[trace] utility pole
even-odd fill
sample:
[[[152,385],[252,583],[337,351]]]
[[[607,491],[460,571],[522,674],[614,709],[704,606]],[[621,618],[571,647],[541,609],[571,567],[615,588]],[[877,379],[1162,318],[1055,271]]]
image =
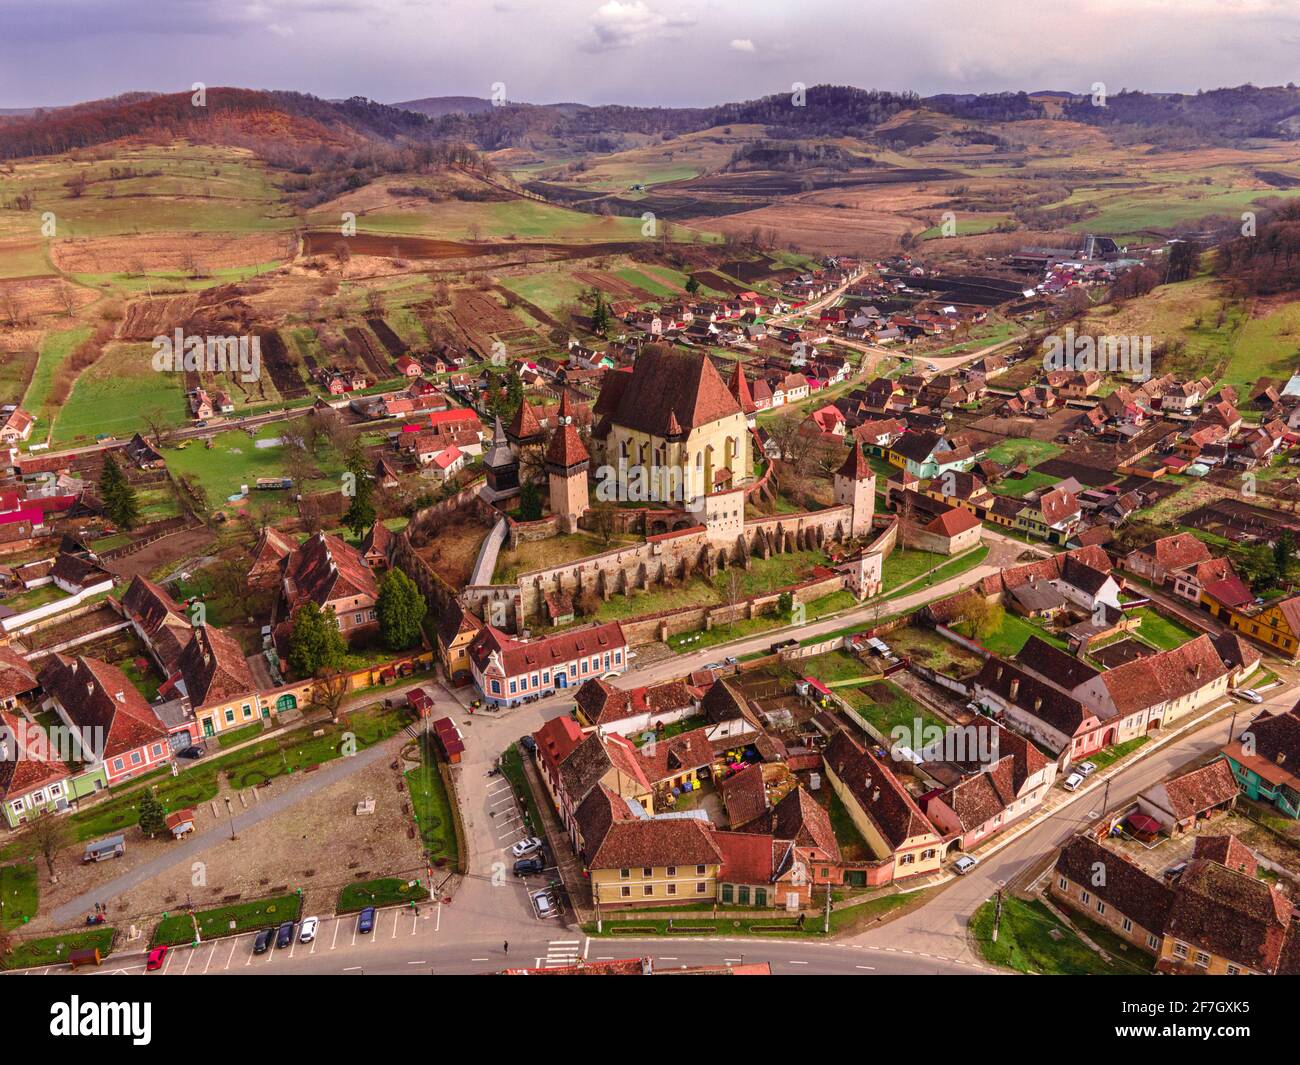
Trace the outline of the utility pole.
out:
[[[1000,886],[996,894],[995,925],[992,934],[992,941],[996,943],[998,940],[1002,907],[1002,890]]]
[[[830,934],[830,919],[832,907],[832,895],[831,886],[828,882],[826,889],[823,930],[824,934]]]

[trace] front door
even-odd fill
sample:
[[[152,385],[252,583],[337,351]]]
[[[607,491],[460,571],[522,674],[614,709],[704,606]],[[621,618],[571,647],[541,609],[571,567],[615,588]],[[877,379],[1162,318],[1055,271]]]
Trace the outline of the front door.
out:
[[[203,721],[203,732],[205,737],[210,737],[214,735],[214,730],[211,718],[205,718]]]

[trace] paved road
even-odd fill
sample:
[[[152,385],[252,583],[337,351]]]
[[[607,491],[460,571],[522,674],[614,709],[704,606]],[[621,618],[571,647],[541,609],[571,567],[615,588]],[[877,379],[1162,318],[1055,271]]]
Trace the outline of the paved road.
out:
[[[1106,811],[1124,807],[1138,794],[1181,767],[1220,748],[1227,742],[1230,720],[1219,715],[1195,731],[1171,741],[1111,776],[1107,794],[1104,782],[1064,802],[1025,833],[981,861],[974,871],[954,880],[927,903],[870,932],[854,937],[853,942],[872,947],[907,947],[965,961],[977,960],[967,937],[967,922],[984,901],[1062,844],[1068,838]],[[1229,703],[1237,708],[1234,736],[1258,711],[1289,709],[1296,701],[1296,687],[1286,686],[1275,691],[1260,707]]]
[[[92,910],[95,903],[109,901],[179,864],[192,862],[202,852],[229,840],[229,819],[221,828],[217,826],[169,846],[165,853],[137,866],[91,891],[72,899],[51,911],[50,918],[57,926],[73,922]],[[327,763],[319,770],[300,776],[296,785],[256,804],[234,816],[233,827],[236,833],[253,826],[306,799],[349,775],[383,759],[391,759],[409,736],[400,734],[351,755]]]

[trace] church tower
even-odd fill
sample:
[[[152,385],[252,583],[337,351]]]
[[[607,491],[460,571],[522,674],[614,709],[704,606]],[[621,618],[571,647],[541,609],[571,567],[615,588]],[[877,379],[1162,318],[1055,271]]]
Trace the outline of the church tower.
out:
[[[856,439],[851,445],[850,455],[834,476],[834,496],[836,505],[847,505],[853,508],[849,533],[853,537],[865,536],[871,533],[875,502],[875,474],[868,463]]]
[[[506,437],[499,414],[495,421],[493,441],[484,458],[487,486],[492,503],[519,494],[519,462]]]
[[[588,479],[589,455],[571,421],[564,417],[552,437],[545,456],[545,467],[548,475],[551,512],[558,516],[565,532],[572,533],[577,531],[579,519],[589,506]]]

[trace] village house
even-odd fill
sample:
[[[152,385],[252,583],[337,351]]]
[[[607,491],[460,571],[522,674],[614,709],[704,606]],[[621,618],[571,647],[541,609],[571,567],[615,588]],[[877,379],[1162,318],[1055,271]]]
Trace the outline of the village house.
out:
[[[494,705],[513,706],[529,696],[580,685],[592,677],[602,678],[624,672],[627,667],[627,643],[618,622],[609,622],[533,640],[519,640],[489,625],[484,625],[469,644],[468,653],[473,680],[486,700]]]
[[[1223,751],[1233,773],[1247,797],[1253,800],[1272,803],[1278,811],[1291,818],[1300,818],[1300,705],[1284,713],[1259,715]]]
[[[65,726],[79,735],[81,760],[99,772],[97,786],[111,786],[166,762],[172,754],[167,730],[147,701],[119,669],[107,663],[83,656],[69,657],[53,654],[38,675],[43,694],[42,709],[55,711]]]
[[[629,689],[617,688],[598,678],[591,678],[581,685],[575,696],[575,711],[577,719],[583,726],[595,728],[602,733],[614,732],[624,736],[655,731],[657,726],[673,724],[698,712],[699,700],[685,683],[677,681]]]
[[[1233,809],[1241,792],[1229,762],[1225,758],[1217,760],[1159,783],[1139,794],[1136,801],[1139,811],[1159,824],[1161,831],[1170,836],[1196,831],[1201,824],[1218,813]]]
[[[915,802],[886,766],[860,745],[846,732],[840,730],[833,737],[824,754],[827,779],[877,860],[868,874],[868,883],[876,884],[937,871],[942,863],[941,838]]]
[[[379,589],[374,573],[358,551],[335,535],[319,532],[302,543],[291,545],[281,537],[273,537],[264,532],[255,555],[254,570],[266,569],[265,556],[277,554],[287,545],[288,552],[280,556],[277,568],[279,595],[272,615],[277,644],[286,647],[294,613],[310,599],[323,609],[333,611],[345,640],[355,643],[370,638],[378,629],[376,606]]]
[[[74,772],[61,758],[44,729],[11,713],[0,711],[0,807],[8,827],[15,828],[45,813],[68,810],[71,791],[69,781]]]

